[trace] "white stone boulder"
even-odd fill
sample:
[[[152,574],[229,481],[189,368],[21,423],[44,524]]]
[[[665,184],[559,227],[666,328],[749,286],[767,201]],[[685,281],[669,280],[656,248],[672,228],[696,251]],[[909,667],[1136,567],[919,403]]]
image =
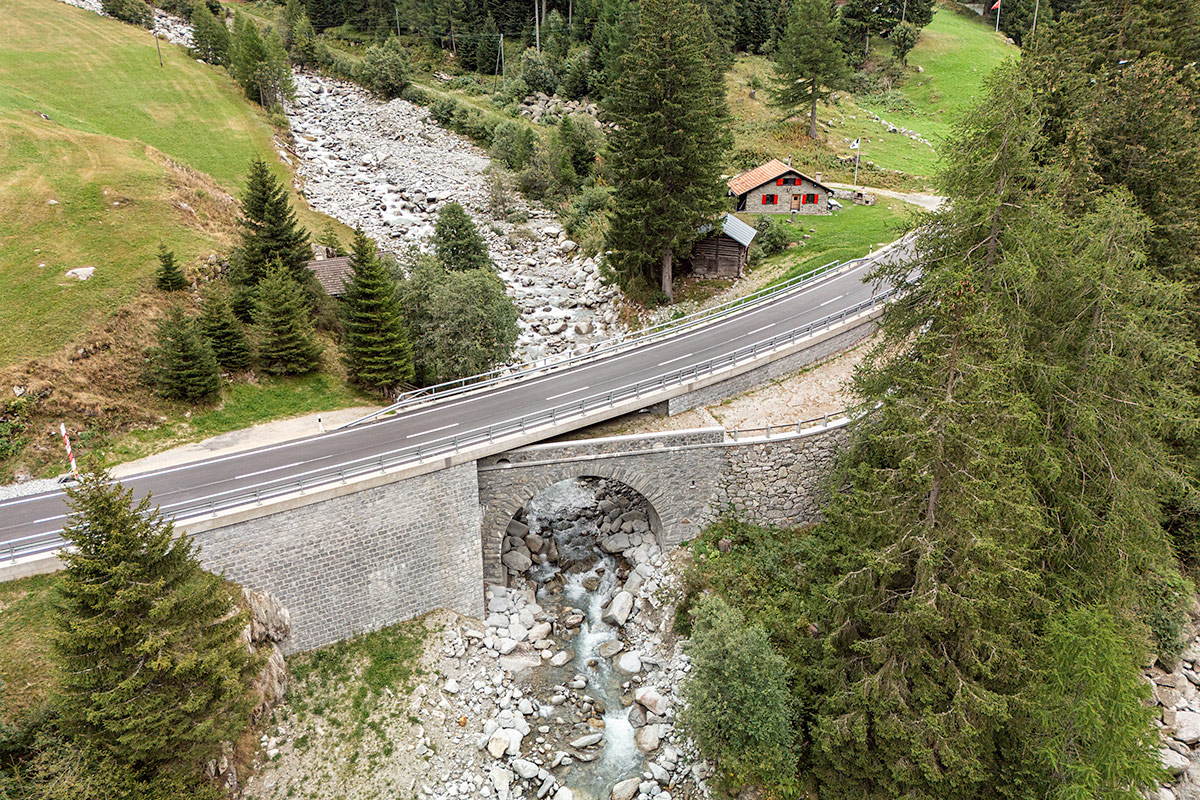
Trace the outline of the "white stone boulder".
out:
[[[634,597],[631,594],[622,590],[616,594],[605,611],[602,617],[603,621],[607,622],[616,626],[623,626],[627,620],[632,610]]]

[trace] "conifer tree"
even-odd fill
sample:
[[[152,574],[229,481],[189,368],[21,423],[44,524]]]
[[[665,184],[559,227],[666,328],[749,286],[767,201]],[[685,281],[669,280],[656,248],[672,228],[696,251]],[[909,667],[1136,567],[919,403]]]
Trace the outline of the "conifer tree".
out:
[[[223,22],[216,19],[205,3],[194,4],[191,16],[193,31],[193,52],[197,58],[213,65],[228,66],[230,39],[228,30]]]
[[[179,306],[174,306],[159,323],[156,335],[158,345],[148,351],[150,377],[162,396],[172,399],[191,401],[201,401],[211,399],[218,393],[220,385],[217,360],[210,345],[200,334],[194,321],[186,317]]]
[[[258,351],[261,368],[271,375],[300,375],[315,371],[320,365],[321,348],[315,339],[306,308],[303,289],[292,279],[286,269],[277,265],[270,269],[260,282],[257,291],[256,321],[259,341]]]
[[[771,102],[782,111],[785,119],[804,112],[809,114],[809,138],[817,139],[817,103],[829,97],[832,91],[840,87],[849,74],[844,55],[837,41],[837,26],[827,0],[798,0],[793,6],[783,36],[779,42],[775,59],[775,83]]]
[[[228,297],[226,293],[214,290],[209,292],[204,296],[199,324],[201,332],[210,345],[221,368],[230,372],[239,372],[249,369],[251,365],[251,354],[242,324],[235,315]]]
[[[460,204],[452,202],[445,205],[438,211],[433,240],[434,249],[438,258],[448,270],[462,270],[491,267],[492,263],[488,253],[487,244],[479,233],[473,221]]]
[[[355,231],[351,262],[352,273],[342,300],[341,317],[344,332],[342,342],[343,361],[353,380],[374,390],[385,391],[413,379],[414,373],[413,355],[408,339],[394,282],[377,255],[374,243],[359,229]]]
[[[622,53],[620,77],[606,108],[615,128],[610,135],[611,163],[616,190],[607,242],[609,264],[623,287],[648,295],[656,274],[666,300],[673,298],[673,253],[694,241],[698,227],[711,221],[724,205],[727,191],[721,178],[723,159],[730,140],[724,87],[713,66],[705,13],[693,0],[644,0],[638,13],[636,33]]]
[[[242,200],[242,218],[243,236],[238,275],[242,283],[256,287],[271,265],[280,264],[294,281],[305,287],[313,281],[312,273],[306,265],[311,256],[308,232],[298,223],[285,189],[270,171],[266,163],[260,159],[255,159],[251,166]]]
[[[165,245],[160,243],[158,253],[159,266],[156,272],[156,287],[164,291],[181,291],[187,287],[187,282],[180,268],[176,262],[173,251],[167,249]]]
[[[199,781],[202,762],[216,754],[220,742],[235,740],[247,723],[252,704],[249,680],[258,666],[239,637],[247,618],[235,610],[230,588],[219,578],[201,569],[192,540],[178,535],[146,497],[135,503],[132,492],[100,472],[85,474],[78,486],[66,490],[71,510],[62,534],[72,546],[59,552],[65,567],[58,582],[55,647],[59,660],[59,709],[64,730],[86,748],[146,781],[175,774]]]

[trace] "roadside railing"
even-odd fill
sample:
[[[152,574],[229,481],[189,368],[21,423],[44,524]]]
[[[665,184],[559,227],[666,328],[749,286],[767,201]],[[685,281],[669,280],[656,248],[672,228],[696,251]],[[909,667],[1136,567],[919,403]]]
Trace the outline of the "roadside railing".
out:
[[[752,360],[873,310],[896,293],[893,288],[845,309],[762,341],[684,368],[575,401],[530,413],[514,419],[420,444],[409,445],[375,455],[349,460],[334,468],[315,470],[308,474],[267,480],[255,485],[217,493],[202,499],[182,503],[168,512],[176,521],[195,518],[254,503],[260,504],[278,496],[303,492],[459,452],[464,449],[515,434],[521,434],[619,404],[627,400],[663,391],[710,375],[748,360]],[[0,545],[0,553],[9,560],[56,550],[63,544],[58,532],[26,536]],[[830,418],[822,417],[788,426],[770,426],[766,431],[800,428]],[[749,431],[740,431],[734,435],[748,435]]]
[[[833,425],[840,425],[848,422],[854,417],[849,410],[844,410],[796,422],[753,428],[743,428],[727,430],[726,434],[733,442],[739,442],[745,439],[769,439],[773,436],[796,434],[827,428]]]
[[[602,344],[571,350],[553,359],[538,359],[501,367],[482,373],[402,393],[391,405],[344,424],[338,429],[353,427],[432,399],[450,396],[573,366],[687,331],[751,306],[774,300],[801,289],[827,274],[870,259],[860,258],[847,261],[832,261],[805,274],[705,309],[644,328]]]

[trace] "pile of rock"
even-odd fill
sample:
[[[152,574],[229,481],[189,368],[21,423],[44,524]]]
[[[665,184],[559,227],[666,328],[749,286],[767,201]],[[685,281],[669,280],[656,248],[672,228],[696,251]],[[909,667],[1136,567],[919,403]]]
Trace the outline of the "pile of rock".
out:
[[[1200,672],[1200,636],[1196,636],[1184,652],[1172,671],[1168,672],[1155,665],[1146,671],[1160,715],[1158,722],[1163,743],[1160,752],[1161,761],[1174,779],[1172,785],[1159,788],[1158,800],[1200,800]]]
[[[557,95],[547,95],[541,91],[525,97],[521,102],[519,113],[537,123],[556,123],[565,115],[586,115],[591,117],[596,128],[601,127],[598,106],[594,103],[563,98]]]
[[[621,557],[633,567],[625,580],[626,589],[636,593],[649,571],[648,563],[662,554],[649,522],[650,509],[644,498],[614,483],[606,485],[599,494],[595,508],[570,509],[549,521],[545,529],[532,532],[520,514],[509,523],[502,547],[501,562],[507,567],[510,585],[522,585],[531,578],[529,572],[532,567],[553,564],[566,571],[590,567],[591,563],[577,564],[572,562],[564,563],[554,539],[554,534],[572,527],[581,519],[598,516],[601,520],[596,529],[596,551]]]
[[[518,197],[513,200],[527,223],[492,220],[488,215],[487,156],[467,140],[436,125],[425,109],[399,99],[383,104],[351,84],[318,76],[296,73],[296,101],[288,110],[303,192],[314,208],[362,229],[388,251],[399,255],[412,248],[428,250],[437,211],[446,202],[457,201],[474,219],[487,244],[498,273],[521,312],[517,360],[538,359],[600,341],[620,330],[614,301],[618,290],[602,283],[596,261],[579,255],[578,248],[547,209]]]

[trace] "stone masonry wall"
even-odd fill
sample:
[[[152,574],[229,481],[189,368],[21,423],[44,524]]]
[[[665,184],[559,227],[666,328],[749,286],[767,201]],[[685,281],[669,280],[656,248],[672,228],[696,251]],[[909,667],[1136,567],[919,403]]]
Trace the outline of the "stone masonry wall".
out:
[[[666,412],[669,417],[700,406],[709,405],[729,397],[740,395],[768,382],[796,372],[806,366],[848,349],[873,334],[878,326],[874,319],[865,319],[861,323],[839,334],[793,354],[720,382],[671,399],[666,402]]]
[[[601,477],[623,482],[648,499],[652,528],[663,546],[675,546],[697,535],[701,529],[730,510],[757,524],[787,526],[818,521],[825,496],[826,478],[848,435],[844,426],[827,429],[748,442],[729,442],[720,428],[567,442],[560,445],[537,445],[508,452],[479,461],[479,499],[482,512],[481,543],[484,576],[489,582],[503,583],[506,575],[500,561],[504,533],[514,514],[539,493],[559,481],[584,477]]]
[[[848,435],[845,426],[811,435],[743,444],[727,445],[725,465],[719,478],[717,492],[710,504],[709,515],[703,518],[703,524],[708,524],[728,511],[732,511],[757,524],[787,527],[820,521],[821,508],[827,498],[826,482],[838,454],[846,444]]]
[[[407,619],[436,608],[448,608],[468,615],[483,616],[483,578],[479,536],[479,496],[475,463],[469,463],[197,534],[203,565],[252,589],[272,593],[291,612],[292,636],[284,645],[287,652],[307,650]]]

